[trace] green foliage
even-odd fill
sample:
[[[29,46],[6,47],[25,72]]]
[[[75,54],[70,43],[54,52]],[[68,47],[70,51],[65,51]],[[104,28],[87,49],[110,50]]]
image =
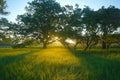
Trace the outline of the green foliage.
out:
[[[18,40],[12,45],[12,48],[20,48],[31,47],[29,46],[33,45],[34,39],[24,38],[24,40]],[[21,41],[21,43],[19,42]],[[34,44],[35,44],[35,43],[34,42]]]
[[[6,2],[6,0],[0,0],[0,14],[5,15],[9,13],[5,11],[6,7],[7,7]]]
[[[12,45],[12,48],[25,48],[25,44],[21,43],[22,44],[16,44]]]
[[[59,18],[59,13],[61,12],[61,8],[59,4],[53,0],[35,0],[30,3],[27,3],[30,5],[26,7],[27,12],[23,15],[19,15],[18,18],[18,19],[21,23],[21,24],[25,25],[23,26],[23,30],[25,30],[24,33],[25,31],[28,35],[30,34],[34,35],[36,38],[40,39],[40,40],[43,44],[44,49],[48,43],[50,38],[51,38],[51,32],[54,33],[54,29],[57,21]],[[52,35],[54,35],[53,33]]]
[[[56,36],[59,36],[61,40],[61,41],[64,45],[68,45],[69,44],[64,41],[68,38],[74,39],[78,39],[78,38],[82,33],[83,27],[80,25],[82,25],[81,20],[82,11],[79,7],[78,4],[74,10],[73,6],[67,5],[66,6],[62,8],[63,10],[63,14],[62,12],[60,19],[62,19],[58,22],[60,22],[59,25],[56,30],[58,31],[56,31],[58,35]]]
[[[0,17],[0,44],[3,43],[3,40],[6,39],[6,34],[8,33],[6,32],[7,31],[7,28],[6,28],[8,26],[8,20],[6,18],[2,18]],[[6,0],[0,0],[0,15],[5,15],[9,13],[5,11],[6,8],[8,6],[6,5]],[[5,41],[4,41],[5,42]],[[6,43],[7,43],[7,42]]]
[[[102,42],[103,40],[102,44],[102,48],[104,49],[108,48],[107,47],[105,40],[105,36],[109,36],[107,35],[110,34],[116,30],[120,27],[120,9],[114,7],[114,6],[110,6],[107,8],[102,7],[102,8],[98,10],[99,20],[100,30],[103,35],[102,36]]]
[[[102,33],[106,35],[111,33],[119,27],[120,27],[120,9],[114,7],[114,6],[110,6],[107,8],[102,7],[102,8],[98,10],[99,20],[100,28]]]
[[[85,46],[84,49],[85,50],[89,49],[94,46],[101,40],[102,47],[104,50],[107,46],[106,39],[105,41],[107,35],[111,34],[120,27],[120,9],[113,7],[115,6],[110,6],[107,8],[105,8],[103,7],[95,11],[90,8],[91,7],[86,6],[85,8],[81,9],[78,4],[75,5],[75,9],[72,5],[66,5],[63,7],[57,2],[53,0],[33,0],[33,1],[28,3],[28,6],[26,6],[26,13],[22,15],[18,15],[17,20],[18,20],[18,24],[12,24],[10,28],[12,30],[13,34],[18,35],[30,37],[37,41],[39,40],[43,45],[43,48],[46,48],[48,44],[49,44],[55,41],[54,38],[54,37],[58,37],[61,42],[62,43],[66,45],[65,40],[68,38],[74,39],[76,41],[75,48],[80,44],[82,43]]]
[[[120,34],[112,34],[105,36],[104,42],[105,41],[107,45],[107,49],[109,49],[112,44],[118,44],[116,45],[120,46]]]
[[[82,23],[84,31],[84,34],[82,38],[81,37],[79,41],[81,42],[79,43],[83,43],[85,45],[84,50],[90,49],[90,48],[98,43],[98,38],[99,38],[98,34],[99,30],[99,26],[97,20],[98,22],[98,17],[96,11],[93,10],[88,7],[87,7],[83,9],[82,14],[83,18],[82,16]]]
[[[4,45],[9,44],[10,45],[12,40],[11,40],[10,36],[9,32],[10,34],[9,30],[10,32],[8,25],[9,27],[9,21],[5,18],[1,18],[0,21],[0,37],[1,41],[0,39],[0,44],[6,44]]]

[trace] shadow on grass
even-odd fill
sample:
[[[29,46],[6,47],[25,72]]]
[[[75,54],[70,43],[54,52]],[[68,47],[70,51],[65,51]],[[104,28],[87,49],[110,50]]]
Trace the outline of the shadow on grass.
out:
[[[16,72],[17,66],[21,65],[20,63],[19,65],[19,61],[22,61],[27,55],[31,54],[31,52],[28,52],[20,54],[9,56],[5,56],[7,57],[0,58],[0,79],[3,80],[20,80],[16,78],[16,76],[20,76],[21,75],[16,75]],[[18,69],[19,72],[17,73],[21,73],[20,72]],[[18,64],[16,65],[17,62]],[[22,69],[21,68],[21,70],[22,70]]]
[[[32,53],[30,52],[26,53],[24,53],[13,56],[8,56],[1,58],[0,59],[0,67],[1,69],[5,66],[12,63],[22,60],[24,57]]]
[[[105,54],[106,56],[113,53],[117,54],[120,52],[112,50],[108,51],[96,51],[92,50],[94,51],[72,51],[75,56],[81,59],[82,59],[83,63],[82,61],[83,65],[81,66],[83,66],[83,70],[84,70],[86,71],[88,75],[87,74],[87,79],[85,80],[120,80],[120,75],[119,77],[120,73],[120,61],[118,60],[112,59],[108,59],[104,57],[100,57]],[[114,57],[114,56],[115,55],[111,56]],[[82,74],[84,74],[83,72]],[[103,55],[100,55],[101,54]]]

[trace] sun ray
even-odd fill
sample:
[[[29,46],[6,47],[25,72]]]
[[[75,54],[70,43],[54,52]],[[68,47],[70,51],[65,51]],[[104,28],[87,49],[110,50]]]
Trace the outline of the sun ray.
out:
[[[72,54],[68,49],[64,48],[49,48],[44,50],[43,50],[37,53],[36,55],[38,55],[35,61],[39,61],[43,62],[47,64],[54,64],[69,65],[76,65],[74,66],[80,65],[80,59],[79,59]]]

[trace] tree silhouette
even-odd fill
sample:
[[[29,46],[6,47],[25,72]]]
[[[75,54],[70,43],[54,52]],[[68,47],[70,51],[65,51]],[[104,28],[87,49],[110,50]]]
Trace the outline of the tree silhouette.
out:
[[[0,36],[1,42],[0,43],[4,41],[5,43],[6,36],[5,38],[6,33],[6,29],[4,28],[2,28],[8,26],[8,20],[5,18],[0,18]],[[0,0],[0,15],[5,15],[9,13],[5,11],[6,7],[7,7],[6,2],[5,0]]]
[[[5,11],[6,7],[7,7],[6,2],[5,0],[0,0],[0,13],[1,15],[5,15],[9,13]]]
[[[19,15],[18,18],[19,22],[23,24],[21,25],[24,25],[24,27],[23,27],[25,31],[23,32],[25,32],[29,35],[31,34],[33,35],[43,43],[43,48],[46,48],[47,46],[51,41],[50,41],[52,36],[54,35],[55,29],[54,29],[56,25],[59,18],[59,17],[61,10],[61,6],[58,4],[60,3],[58,3],[53,0],[35,0],[30,3],[27,3],[30,5],[26,7],[27,12],[23,15]]]
[[[120,27],[120,9],[114,7],[114,6],[110,6],[107,8],[102,7],[102,8],[98,10],[99,20],[100,31],[102,32],[102,48],[105,49],[107,48],[105,40],[106,36],[110,34],[116,30]]]
[[[83,9],[83,16],[82,20],[84,28],[84,32],[85,36],[84,34],[81,41],[83,42],[81,43],[85,43],[85,49],[86,51],[89,47],[90,48],[98,43],[98,34],[99,30],[98,19],[97,12],[93,10],[88,7],[87,7]]]
[[[69,24],[73,10],[73,6],[68,5],[64,5],[66,6],[62,7],[62,14],[60,16],[58,26],[56,28],[56,32],[58,37],[59,35],[60,40],[63,45],[67,45],[65,41],[68,37],[71,37],[72,33],[72,28]]]

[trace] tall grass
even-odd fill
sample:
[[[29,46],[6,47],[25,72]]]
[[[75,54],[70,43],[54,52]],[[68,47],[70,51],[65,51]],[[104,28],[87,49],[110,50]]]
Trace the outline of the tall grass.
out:
[[[7,48],[9,49],[0,49],[0,80],[120,80],[120,54],[119,50],[102,51],[100,50],[93,50],[85,52],[83,51],[77,51],[73,53],[65,48],[61,48],[57,47],[59,48],[53,48],[43,49],[35,48],[13,49]]]

